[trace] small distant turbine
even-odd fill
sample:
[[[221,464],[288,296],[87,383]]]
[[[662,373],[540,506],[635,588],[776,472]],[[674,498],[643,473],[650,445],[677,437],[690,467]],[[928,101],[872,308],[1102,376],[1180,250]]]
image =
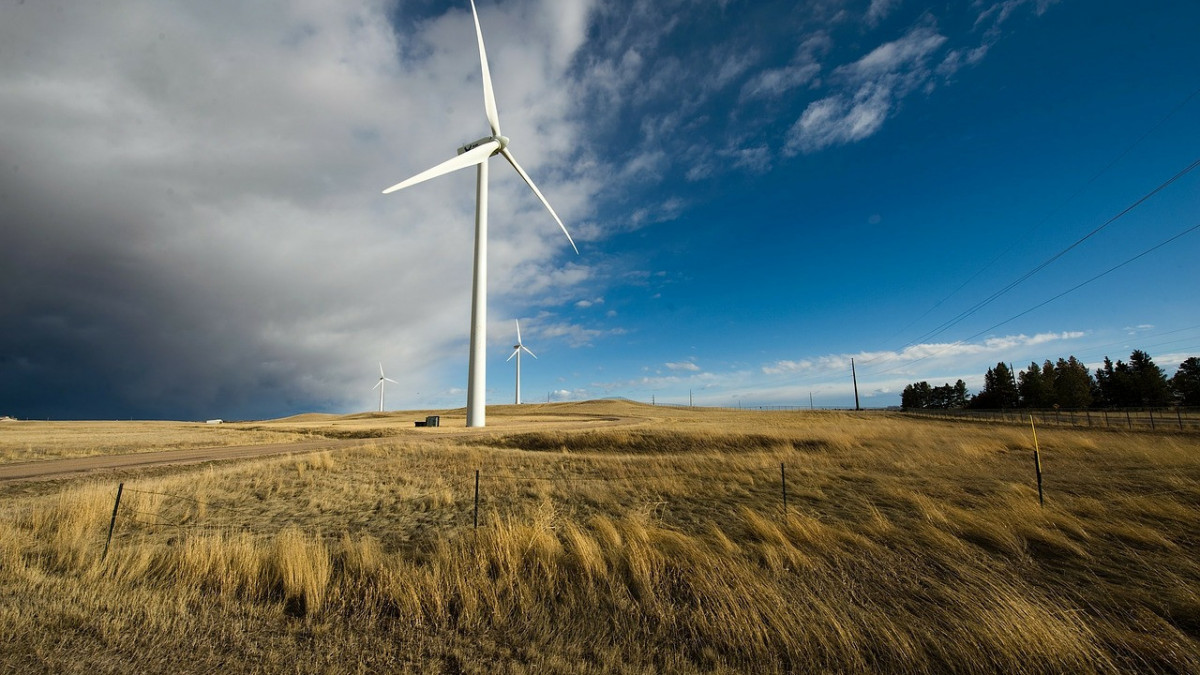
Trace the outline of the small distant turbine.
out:
[[[377,383],[372,389],[379,389],[379,412],[384,412],[385,390],[385,382],[397,383],[397,381],[386,377],[381,362],[379,366],[380,375]]]
[[[493,87],[478,15],[473,0],[471,6],[480,58],[484,101],[484,112],[492,134],[468,143],[458,149],[458,155],[384,190],[387,194],[457,170],[477,166],[476,222],[475,237],[467,405],[467,427],[485,427],[486,355],[487,212],[488,194],[488,160],[496,154],[503,156],[533,192],[560,227],[578,255],[578,250],[562,221],[533,181],[518,163],[509,147],[510,139],[501,133]]]
[[[521,403],[520,383],[521,351],[524,351],[534,358],[537,358],[535,354],[523,345],[520,334],[519,325],[519,320],[516,321],[517,337],[517,344],[513,346],[514,351],[506,360],[506,362],[516,357],[516,374],[515,397],[515,404],[520,405]]]

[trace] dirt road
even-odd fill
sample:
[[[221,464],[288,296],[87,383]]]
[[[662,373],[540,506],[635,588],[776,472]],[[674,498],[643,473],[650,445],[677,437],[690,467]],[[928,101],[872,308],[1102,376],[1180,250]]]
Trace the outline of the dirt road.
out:
[[[256,458],[292,453],[302,453],[359,446],[398,438],[449,439],[488,434],[498,431],[510,433],[545,429],[551,427],[557,430],[575,430],[619,426],[634,426],[645,422],[646,418],[627,416],[596,415],[590,416],[576,413],[559,418],[548,424],[544,421],[536,424],[520,421],[502,421],[499,425],[482,429],[444,427],[423,432],[412,429],[395,429],[395,435],[366,438],[332,439],[327,438],[286,443],[191,448],[106,455],[94,455],[27,462],[0,464],[0,484],[73,477],[106,471]]]
[[[364,444],[377,439],[322,439],[290,443],[181,449],[113,455],[98,455],[50,460],[6,464],[0,465],[0,482],[9,482],[68,477],[109,470],[201,463],[211,461],[253,458],[299,452],[309,452]]]

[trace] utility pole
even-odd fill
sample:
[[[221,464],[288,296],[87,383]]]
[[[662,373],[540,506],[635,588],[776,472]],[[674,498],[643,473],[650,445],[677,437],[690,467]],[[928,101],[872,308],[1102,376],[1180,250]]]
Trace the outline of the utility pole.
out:
[[[692,391],[693,390],[689,389],[689,408],[693,407],[693,398]]]
[[[855,410],[860,411],[861,409],[859,403],[859,395],[857,385],[856,375],[854,361],[852,357],[851,361],[852,367],[852,375],[854,386],[855,397],[856,405]]]

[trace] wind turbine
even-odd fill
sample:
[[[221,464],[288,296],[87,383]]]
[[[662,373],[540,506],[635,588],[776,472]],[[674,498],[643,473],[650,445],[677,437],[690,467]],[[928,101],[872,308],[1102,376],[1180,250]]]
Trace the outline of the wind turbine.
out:
[[[477,165],[477,194],[468,385],[467,404],[467,427],[485,427],[486,356],[487,212],[488,180],[488,161],[493,155],[500,154],[507,160],[539,199],[563,231],[577,254],[578,250],[560,218],[526,172],[522,169],[509,149],[509,138],[502,136],[482,33],[475,4],[471,0],[471,4],[481,64],[485,114],[492,134],[459,147],[457,156],[384,190],[387,194],[463,168]]]
[[[384,398],[385,382],[397,383],[398,381],[385,377],[381,362],[379,365],[380,376],[378,382],[372,389],[378,388],[380,397],[379,400],[379,412],[384,412]]]
[[[519,328],[519,320],[516,321],[517,337],[517,344],[513,346],[514,351],[505,362],[511,360],[515,355],[516,359],[516,379],[515,404],[521,405],[520,382],[520,373],[521,351],[524,351],[534,358],[537,358],[535,354],[522,344]]]

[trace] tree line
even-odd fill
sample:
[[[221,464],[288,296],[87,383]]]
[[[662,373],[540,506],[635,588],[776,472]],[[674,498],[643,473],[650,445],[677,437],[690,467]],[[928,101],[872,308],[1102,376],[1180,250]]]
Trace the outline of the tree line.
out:
[[[1119,360],[1114,363],[1106,356],[1103,365],[1093,373],[1074,356],[1054,362],[1047,360],[1040,365],[1035,361],[1018,373],[1002,361],[986,371],[983,388],[971,396],[962,380],[935,387],[924,381],[907,385],[900,396],[903,409],[939,408],[943,409],[958,408],[993,409],[1026,408],[1042,409],[1055,407],[1071,409],[1182,406],[1200,406],[1200,357],[1190,357],[1182,362],[1174,376],[1168,379],[1163,369],[1155,364],[1149,354],[1141,350],[1133,350],[1128,362]]]

